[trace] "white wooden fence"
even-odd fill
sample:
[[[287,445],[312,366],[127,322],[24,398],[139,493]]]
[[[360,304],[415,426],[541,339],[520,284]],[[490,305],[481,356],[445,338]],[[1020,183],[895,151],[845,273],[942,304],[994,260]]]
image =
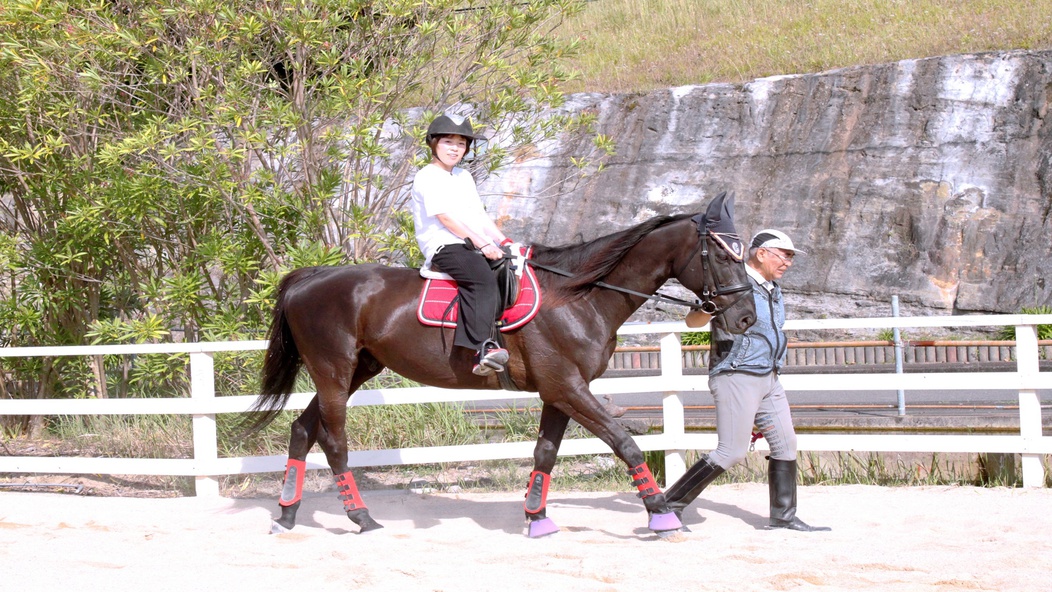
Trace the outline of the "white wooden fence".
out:
[[[973,316],[793,320],[786,322],[786,331],[807,330],[1016,326],[1017,369],[1013,372],[910,373],[783,375],[782,382],[787,391],[802,390],[1008,390],[1019,393],[1020,433],[1014,435],[799,434],[798,446],[801,451],[949,452],[1021,454],[1024,487],[1041,487],[1044,483],[1043,455],[1052,454],[1052,436],[1043,435],[1039,390],[1052,388],[1052,373],[1039,371],[1038,324],[1052,324],[1052,315],[987,315]],[[193,459],[171,459],[0,456],[0,473],[164,475],[195,477],[197,495],[219,496],[218,475],[284,471],[286,456],[220,458],[217,453],[216,414],[246,412],[256,395],[215,397],[213,353],[265,349],[265,341],[146,345],[0,348],[0,357],[82,356],[118,354],[189,354],[192,391],[191,398],[131,399],[0,399],[0,415],[183,414],[193,416]],[[689,330],[682,322],[627,324],[618,331],[623,335],[654,334],[660,337],[662,374],[657,377],[603,378],[591,383],[595,395],[663,391],[663,433],[634,437],[641,450],[665,450],[666,476],[670,483],[685,472],[685,450],[712,450],[717,444],[716,434],[686,433],[681,392],[708,391],[704,376],[684,376],[679,334]],[[350,466],[376,466],[486,460],[532,457],[534,442],[518,442],[349,452]],[[353,395],[352,405],[403,404],[536,398],[535,393],[421,388],[362,390]],[[606,454],[610,449],[596,438],[564,440],[559,455]],[[290,400],[287,409],[304,409],[314,394],[297,392]],[[328,468],[322,453],[311,453],[307,458],[308,469]]]

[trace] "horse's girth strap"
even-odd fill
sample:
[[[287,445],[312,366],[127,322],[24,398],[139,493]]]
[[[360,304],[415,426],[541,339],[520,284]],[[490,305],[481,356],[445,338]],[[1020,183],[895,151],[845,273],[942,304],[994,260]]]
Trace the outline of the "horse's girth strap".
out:
[[[628,470],[628,475],[633,478],[632,484],[636,486],[639,492],[637,495],[641,498],[649,497],[661,493],[647,464],[645,462]]]
[[[538,514],[544,510],[550,482],[550,475],[539,471],[533,471],[530,476],[524,507],[526,512],[530,514]]]
[[[290,506],[299,502],[302,496],[304,481],[306,464],[304,460],[299,460],[288,458],[283,485],[279,502],[279,506]]]
[[[352,472],[349,471],[335,476],[335,480],[337,487],[337,493],[339,498],[343,503],[346,512],[367,508],[360,495]]]

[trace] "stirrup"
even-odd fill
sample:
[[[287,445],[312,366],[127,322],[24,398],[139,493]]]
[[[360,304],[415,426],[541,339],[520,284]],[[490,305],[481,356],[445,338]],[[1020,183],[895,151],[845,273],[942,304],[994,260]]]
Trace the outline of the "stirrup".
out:
[[[510,357],[508,351],[504,348],[500,347],[497,343],[492,340],[487,340],[482,345],[480,355],[481,359],[481,363],[496,367],[500,366],[499,371],[503,371],[503,367],[508,361]]]
[[[503,364],[497,362],[491,357],[483,357],[480,353],[476,353],[472,369],[472,373],[478,376],[490,376],[497,372],[504,372],[505,368]]]
[[[503,372],[505,367],[492,365],[487,360],[481,360],[483,361],[473,364],[472,373],[478,376],[489,376],[499,372]]]

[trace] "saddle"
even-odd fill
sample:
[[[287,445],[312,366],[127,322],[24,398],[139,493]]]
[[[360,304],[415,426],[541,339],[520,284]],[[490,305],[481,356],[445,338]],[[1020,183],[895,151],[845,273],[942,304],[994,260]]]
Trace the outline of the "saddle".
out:
[[[519,277],[516,273],[517,267],[512,263],[514,259],[509,257],[502,257],[501,259],[489,261],[491,269],[495,274],[498,286],[500,307],[502,311],[506,311],[514,305],[518,297],[520,281]]]
[[[491,261],[490,265],[497,277],[501,306],[503,313],[496,325],[502,333],[522,327],[535,317],[541,306],[541,295],[534,270],[524,262],[532,255],[532,248],[524,247],[514,256]],[[449,276],[435,270],[421,268],[420,272],[425,280],[418,303],[418,319],[423,325],[451,328],[456,328],[459,307],[457,282]]]

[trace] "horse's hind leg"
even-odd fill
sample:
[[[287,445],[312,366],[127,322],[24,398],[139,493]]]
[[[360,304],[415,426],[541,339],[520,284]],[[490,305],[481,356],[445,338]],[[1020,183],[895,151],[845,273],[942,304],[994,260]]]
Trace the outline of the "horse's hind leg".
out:
[[[529,537],[534,538],[554,533],[559,530],[553,521],[546,517],[546,501],[551,474],[557,459],[557,453],[569,421],[569,416],[552,405],[543,404],[538,438],[534,453],[534,467],[530,477],[524,506],[527,523],[527,533]]]
[[[372,518],[359,492],[352,472],[348,466],[346,437],[342,425],[338,436],[326,429],[324,424],[320,431],[318,442],[326,456],[333,473],[337,489],[337,494],[349,519],[359,526],[360,532],[364,532],[384,528]]]
[[[349,397],[363,384],[382,370],[383,366],[370,355],[362,351],[346,396],[341,393],[335,393],[327,399],[323,397],[319,407],[320,415],[320,424],[317,440],[323,451],[334,476],[337,487],[337,495],[342,502],[349,519],[359,526],[361,533],[382,528],[380,524],[373,520],[358,490],[353,474],[348,465],[347,455],[348,451],[346,432],[346,410]]]
[[[364,531],[383,527],[371,519],[359,495],[352,474],[347,468],[347,448],[345,435],[336,439],[325,426],[320,410],[320,390],[299,417],[292,422],[288,461],[280,500],[281,516],[275,522],[272,532],[278,533],[293,529],[301,501],[305,471],[305,458],[315,443],[320,445],[334,473],[340,498],[344,503],[348,516]],[[357,367],[351,384],[350,393],[354,392],[365,382],[380,372],[384,368],[368,356],[368,362]],[[342,455],[342,462],[333,461]]]
[[[318,408],[318,399],[316,395],[297,419],[292,422],[288,459],[279,504],[281,508],[281,515],[275,522],[271,533],[279,533],[292,529],[295,525],[296,515],[301,503],[306,466],[305,457],[316,441],[321,424]]]

